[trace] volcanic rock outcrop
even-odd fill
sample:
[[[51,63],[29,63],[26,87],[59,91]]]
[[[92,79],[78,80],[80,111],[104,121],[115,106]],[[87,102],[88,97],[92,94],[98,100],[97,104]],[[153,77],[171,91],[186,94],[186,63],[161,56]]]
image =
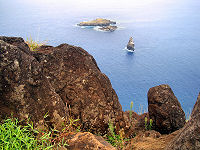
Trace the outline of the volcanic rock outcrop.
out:
[[[180,130],[179,134],[169,143],[165,150],[199,150],[200,148],[200,92],[199,95],[193,109],[190,120],[186,123],[184,127],[181,129]]]
[[[148,94],[148,106],[149,116],[153,121],[153,129],[163,134],[167,134],[175,131],[183,127],[185,123],[185,114],[181,107],[180,103],[179,102],[175,96],[172,90],[169,86],[170,85],[158,85],[160,86],[153,87],[149,89]]]
[[[131,36],[127,45],[127,49],[130,50],[134,51],[135,50],[134,45],[133,38]]]
[[[77,47],[66,44],[62,44],[56,47],[48,46],[43,46],[38,49],[38,51],[31,52],[22,38],[0,37],[0,104],[0,118],[3,118],[11,113],[22,119],[30,117],[32,119],[37,123],[41,121],[45,114],[48,112],[50,120],[55,123],[59,120],[66,116],[66,111],[71,114],[72,117],[79,118],[82,126],[82,129],[96,133],[104,134],[107,130],[109,121],[111,121],[118,127],[125,127],[125,124],[123,120],[123,115],[122,108],[118,100],[118,98],[107,76],[100,71],[93,57],[80,47]],[[67,111],[66,106],[67,105],[69,109]]]
[[[47,119],[55,126],[59,125],[62,121],[62,118],[65,117],[66,112],[64,103],[60,97],[55,91],[51,84],[47,78],[43,73],[43,69],[37,60],[32,56],[28,46],[22,38],[6,37],[0,37],[0,118],[4,118],[12,113],[14,117],[18,117],[20,119],[26,119],[31,118],[32,121],[37,124],[42,123],[45,114],[48,113],[49,117]]]

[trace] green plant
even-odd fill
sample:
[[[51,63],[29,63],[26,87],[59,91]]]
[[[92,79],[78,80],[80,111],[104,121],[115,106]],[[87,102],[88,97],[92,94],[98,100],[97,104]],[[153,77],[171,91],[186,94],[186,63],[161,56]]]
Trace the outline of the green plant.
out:
[[[49,138],[50,133],[46,134],[47,133],[43,134],[38,140],[34,134],[38,134],[38,131],[37,131],[33,129],[33,125],[28,123],[27,125],[21,126],[19,121],[15,118],[8,118],[10,119],[3,120],[1,124],[0,125],[0,146],[1,148],[6,150],[17,149],[24,149],[28,150],[33,149],[48,149],[52,148],[52,147],[51,143],[46,140]]]
[[[148,125],[148,120],[146,116],[145,118],[145,129],[148,130],[152,130],[153,122],[152,118],[151,120],[150,118],[149,123]]]
[[[33,40],[31,36],[29,37],[31,38],[27,38],[26,42],[28,45],[31,51],[34,51],[38,49],[36,48],[40,48],[39,47],[46,44],[47,42],[48,41],[41,42]]]
[[[80,130],[80,126],[78,123],[79,119],[73,119],[72,117],[68,117],[63,123],[64,127],[61,131],[59,131],[55,129],[50,129],[46,128],[42,129],[35,129],[32,121],[31,123],[29,118],[27,121],[18,121],[18,119],[12,117],[2,121],[0,124],[0,149],[7,150],[15,149],[26,150],[33,150],[31,149],[37,150],[46,149],[44,150],[53,149],[57,149],[62,146],[68,146],[67,141],[67,137],[73,132],[79,132]],[[47,112],[44,116],[43,125],[44,127],[47,126],[48,120],[47,122],[48,114]]]
[[[133,105],[133,101],[131,101],[129,114],[130,122],[132,121],[132,111]]]
[[[68,135],[69,135],[74,132],[80,132],[80,125],[78,123],[79,119],[68,118],[64,125],[65,126],[63,130],[61,131],[55,130],[51,130],[53,131],[52,134],[52,135],[54,138],[53,137],[51,141],[55,146],[55,147],[68,146],[67,141],[67,139]]]
[[[124,145],[128,140],[129,139],[124,138],[124,131],[122,130],[119,131],[119,134],[116,134],[114,130],[115,130],[115,127],[114,127],[112,122],[110,121],[108,125],[109,127],[109,134],[107,136],[107,140],[110,144],[111,142],[111,145],[118,148],[118,149],[122,149]]]
[[[79,123],[80,119],[79,118],[75,119],[72,117],[71,112],[71,108],[69,104],[68,108],[66,104],[66,110],[68,110],[68,116],[65,120],[63,125],[65,128],[64,127],[63,131],[68,132],[72,132],[77,131],[75,132],[80,132],[81,126]]]
[[[67,140],[68,135],[69,135],[74,132],[79,132],[80,130],[80,125],[78,123],[79,119],[73,119],[70,112],[70,115],[64,120],[62,125],[63,125],[64,128],[60,131],[55,129],[50,129],[48,141],[52,144],[50,145],[54,145],[53,149],[54,148],[58,148],[57,149],[62,146],[66,147],[67,145],[68,147]],[[46,113],[44,117],[44,122],[43,126],[44,125],[45,127],[48,121],[45,121],[45,117],[46,118],[48,117],[48,113]],[[42,131],[41,130],[42,134],[44,134],[48,131]]]
[[[150,130],[152,130],[153,122],[152,118],[151,120],[150,118],[149,129]]]
[[[74,119],[71,114],[71,109],[69,104],[69,106],[68,108],[66,104],[66,109],[70,111],[69,112],[68,117],[64,118],[66,119],[64,120],[62,126],[63,124],[63,129],[60,131],[53,129],[51,129],[52,133],[51,135],[52,139],[51,137],[51,142],[54,146],[54,148],[58,148],[57,149],[62,146],[68,146],[67,142],[67,138],[69,135],[74,133],[75,132],[80,132],[81,126],[79,123],[80,119]],[[47,114],[44,116],[48,117],[48,114]],[[44,122],[45,124],[45,121]]]
[[[145,119],[145,129],[148,130],[148,120],[146,116]]]

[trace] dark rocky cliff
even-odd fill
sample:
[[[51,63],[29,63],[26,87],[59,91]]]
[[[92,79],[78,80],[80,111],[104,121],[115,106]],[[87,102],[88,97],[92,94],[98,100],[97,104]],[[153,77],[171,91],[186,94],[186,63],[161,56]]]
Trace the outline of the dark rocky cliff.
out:
[[[0,47],[1,51],[0,56],[0,84],[0,109],[1,107],[0,117],[2,118],[12,113],[21,119],[31,117],[37,124],[48,111],[50,117],[50,121],[55,124],[69,113],[69,109],[67,113],[66,105],[71,108],[70,111],[71,115],[75,118],[79,118],[82,125],[82,129],[96,133],[100,133],[102,134],[107,131],[109,121],[111,120],[117,127],[124,127],[122,108],[120,104],[117,96],[107,76],[100,71],[93,57],[80,47],[77,47],[66,44],[62,44],[56,47],[48,46],[44,46],[34,52],[30,51],[27,45],[22,38],[6,37],[0,37]]]

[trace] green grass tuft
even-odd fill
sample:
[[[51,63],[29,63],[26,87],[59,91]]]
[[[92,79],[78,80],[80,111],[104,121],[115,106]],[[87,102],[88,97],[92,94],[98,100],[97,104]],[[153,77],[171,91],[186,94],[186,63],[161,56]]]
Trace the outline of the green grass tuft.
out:
[[[29,37],[31,38],[27,38],[26,42],[28,45],[31,51],[35,51],[41,46],[46,45],[47,41],[41,42],[33,40],[31,36]]]
[[[5,150],[44,150],[55,149],[59,149],[59,147],[64,147],[68,146],[67,141],[67,135],[68,135],[73,132],[79,132],[80,130],[80,126],[78,123],[79,119],[74,119],[70,116],[64,123],[64,130],[60,131],[54,129],[50,129],[38,130],[34,129],[33,123],[29,123],[29,121],[28,121],[22,125],[21,126],[22,122],[15,118],[10,118],[3,120],[0,124],[0,149]],[[45,114],[44,118],[48,116],[48,114]]]
[[[51,147],[45,139],[47,138],[42,137],[39,141],[33,134],[38,132],[32,128],[34,127],[30,124],[25,125],[27,126],[22,126],[18,124],[20,123],[16,118],[14,119],[9,119],[3,120],[3,121],[0,125],[0,145],[1,149],[7,150],[16,149],[32,150],[33,149],[48,149]]]
[[[153,122],[152,118],[151,120],[150,118],[149,123],[148,125],[148,119],[149,118],[145,117],[145,129],[148,130],[152,130]]]
[[[124,138],[124,131],[122,130],[119,131],[119,134],[116,134],[114,130],[115,130],[115,127],[114,127],[112,122],[110,121],[108,125],[109,125],[109,132],[106,136],[106,140],[113,146],[118,148],[119,149],[123,149],[124,146],[128,141],[130,139]]]

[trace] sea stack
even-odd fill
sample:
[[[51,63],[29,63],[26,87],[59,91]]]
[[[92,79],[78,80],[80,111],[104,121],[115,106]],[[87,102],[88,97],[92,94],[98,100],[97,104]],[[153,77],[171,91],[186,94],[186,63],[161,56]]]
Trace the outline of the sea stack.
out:
[[[130,50],[134,51],[135,49],[134,50],[134,45],[133,38],[131,36],[127,45],[127,49]]]

